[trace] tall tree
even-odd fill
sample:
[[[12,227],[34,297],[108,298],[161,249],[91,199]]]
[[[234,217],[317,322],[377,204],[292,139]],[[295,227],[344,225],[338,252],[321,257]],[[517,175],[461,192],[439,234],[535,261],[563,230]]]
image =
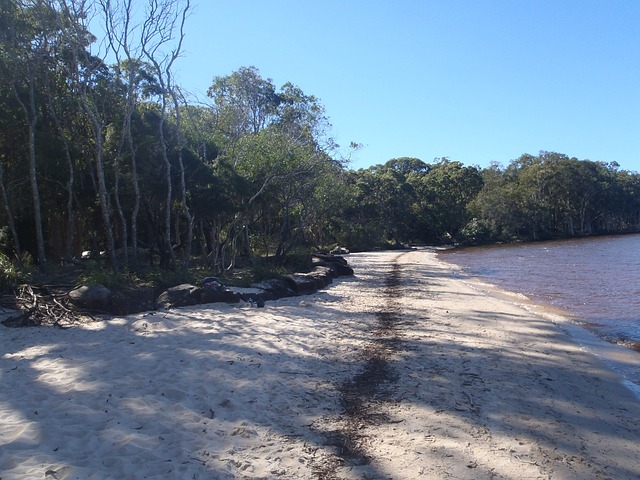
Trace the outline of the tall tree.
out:
[[[103,17],[106,37],[111,51],[116,61],[115,68],[117,76],[124,85],[124,106],[121,117],[121,137],[116,160],[127,152],[131,169],[131,183],[134,194],[134,198],[130,216],[132,254],[134,263],[138,263],[138,219],[142,197],[138,169],[137,148],[132,129],[132,120],[138,109],[138,103],[142,88],[146,88],[147,92],[153,91],[153,82],[142,60],[142,54],[140,38],[141,32],[141,25],[136,20],[135,2],[131,0],[116,1],[112,0],[99,0]],[[123,217],[121,221],[123,228],[123,241],[126,248],[128,234],[126,221]],[[125,249],[125,263],[127,260],[128,247]],[[119,207],[120,217],[125,216]],[[120,176],[116,173],[116,183]]]
[[[220,158],[229,164],[245,179],[250,190],[241,200],[241,207],[236,214],[230,228],[233,234],[229,268],[233,268],[237,245],[241,242],[245,253],[249,253],[249,229],[260,219],[262,232],[272,240],[262,245],[263,250],[272,243],[275,254],[279,259],[295,244],[294,238],[302,234],[301,223],[293,203],[298,203],[300,189],[314,177],[331,158],[329,154],[335,146],[330,138],[326,135],[328,123],[323,108],[317,98],[305,94],[300,88],[288,82],[278,92],[271,79],[264,79],[255,67],[244,67],[226,77],[215,77],[207,95],[213,100],[213,109],[217,127],[222,134],[223,142]]]
[[[275,117],[280,100],[272,80],[262,78],[259,71],[256,67],[243,67],[227,76],[215,76],[207,93],[209,97],[213,99],[217,123],[216,128],[225,134],[231,148],[245,134],[256,134],[269,125]]]
[[[169,146],[165,133],[165,124],[168,113],[169,103],[175,94],[174,74],[173,70],[174,64],[180,55],[185,34],[185,26],[190,7],[190,0],[148,0],[146,13],[142,27],[141,42],[143,54],[153,67],[154,75],[159,86],[161,113],[158,124],[158,131],[162,149],[162,156],[166,173],[165,225],[164,242],[169,258],[171,268],[176,268],[176,257],[171,238],[171,214],[173,193],[172,192],[172,174],[168,151]],[[186,203],[182,205],[183,211],[189,211]],[[183,199],[187,198],[183,189]]]
[[[40,188],[38,182],[38,166],[36,144],[36,129],[41,118],[42,98],[40,91],[47,63],[53,54],[56,40],[56,12],[46,0],[40,0],[24,6],[10,2],[3,6],[2,18],[5,29],[2,36],[2,53],[1,58],[3,69],[8,75],[2,77],[7,80],[23,113],[27,132],[29,172],[38,261],[39,267],[43,272],[46,268],[46,258],[40,195]]]
[[[88,0],[61,0],[66,14],[70,20],[67,32],[71,51],[72,69],[69,76],[90,127],[93,143],[93,158],[97,183],[97,190],[109,260],[114,271],[119,271],[120,266],[116,254],[115,238],[111,216],[110,195],[105,172],[105,133],[109,118],[109,110],[112,106],[113,94],[113,83],[110,71],[104,61],[105,51],[100,51],[96,54],[91,53],[91,45],[96,39],[89,31],[88,22],[97,14],[93,3]]]

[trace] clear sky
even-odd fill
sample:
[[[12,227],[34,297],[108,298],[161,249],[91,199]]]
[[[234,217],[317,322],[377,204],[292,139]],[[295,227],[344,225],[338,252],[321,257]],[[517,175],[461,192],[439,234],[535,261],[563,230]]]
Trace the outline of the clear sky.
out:
[[[364,145],[352,158],[350,168],[361,168],[403,156],[416,157],[430,163],[436,156],[484,167],[494,160],[505,165],[523,153],[538,154],[540,150],[554,151],[582,159],[619,163],[623,169],[640,171],[640,0],[191,0],[195,5],[188,22],[183,56],[176,65],[180,85],[203,96],[214,76],[227,75],[243,66],[256,66],[264,78],[271,78],[278,88],[289,81],[321,100],[333,126],[333,138],[345,148],[352,140]]]

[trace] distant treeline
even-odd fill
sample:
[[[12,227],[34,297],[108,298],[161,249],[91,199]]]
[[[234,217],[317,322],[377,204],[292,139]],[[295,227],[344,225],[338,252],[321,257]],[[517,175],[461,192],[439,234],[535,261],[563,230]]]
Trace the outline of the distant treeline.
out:
[[[386,186],[380,190],[389,192],[386,197],[381,193],[373,194],[379,215],[368,222],[378,231],[382,223],[387,237],[400,241],[412,240],[431,243],[452,242],[471,244],[552,239],[591,235],[640,232],[640,177],[638,173],[620,170],[618,164],[581,160],[552,152],[541,152],[536,156],[525,154],[505,166],[493,163],[489,168],[465,167],[460,163],[441,159],[432,164],[426,164],[417,159],[394,159],[384,165],[351,173],[356,182],[375,184],[374,178]],[[365,194],[357,204],[359,210],[367,203]]]
[[[490,242],[638,231],[640,224],[640,175],[620,170],[616,164],[605,164],[544,152],[537,156],[525,155],[503,167],[496,165],[482,169],[441,158],[430,164],[414,158],[398,158],[366,169],[350,170],[329,135],[330,126],[320,101],[290,82],[278,88],[254,67],[244,67],[226,76],[214,77],[205,101],[195,101],[174,82],[174,64],[180,55],[190,6],[188,0],[142,0],[144,14],[131,12],[132,2],[69,0],[42,0],[27,2],[7,0],[0,5],[0,253],[19,261],[30,255],[44,270],[49,262],[75,261],[83,251],[102,252],[114,269],[152,261],[171,269],[187,268],[194,257],[215,270],[233,269],[237,258],[268,257],[281,264],[293,252],[339,245],[360,249],[413,242]],[[98,40],[89,32],[88,19],[101,22],[104,36]]]

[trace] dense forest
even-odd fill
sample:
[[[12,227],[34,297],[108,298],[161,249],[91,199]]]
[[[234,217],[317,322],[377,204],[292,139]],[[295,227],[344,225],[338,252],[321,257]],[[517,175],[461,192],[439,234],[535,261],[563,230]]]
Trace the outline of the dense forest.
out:
[[[31,261],[44,271],[48,266],[78,261],[84,251],[102,254],[115,271],[151,262],[171,270],[186,269],[195,260],[216,272],[233,269],[239,259],[268,258],[281,265],[291,253],[342,245],[354,250],[410,243],[486,243],[640,231],[640,174],[619,169],[618,164],[581,160],[557,153],[525,154],[503,166],[496,163],[484,169],[439,157],[430,163],[414,158],[381,159],[381,164],[354,171],[331,138],[328,115],[320,101],[291,82],[279,87],[252,66],[213,78],[206,99],[194,99],[174,81],[190,10],[189,0],[0,0],[0,255],[16,263]],[[95,24],[103,34],[98,38],[89,31]]]

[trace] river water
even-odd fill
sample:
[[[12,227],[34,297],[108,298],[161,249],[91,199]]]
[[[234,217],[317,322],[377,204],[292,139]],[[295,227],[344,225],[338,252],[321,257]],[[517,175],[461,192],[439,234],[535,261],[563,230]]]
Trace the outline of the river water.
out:
[[[523,295],[532,301],[558,310],[602,337],[610,341],[640,347],[640,235],[623,235],[531,243],[457,249],[445,251],[439,255],[440,259],[458,265],[465,274],[503,289]]]

